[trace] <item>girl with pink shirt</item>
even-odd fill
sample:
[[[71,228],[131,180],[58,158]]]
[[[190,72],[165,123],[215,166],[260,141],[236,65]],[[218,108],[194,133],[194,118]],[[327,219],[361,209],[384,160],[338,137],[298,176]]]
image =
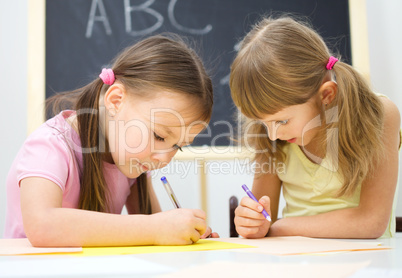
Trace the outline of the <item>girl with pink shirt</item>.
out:
[[[175,245],[190,244],[208,236],[218,237],[206,224],[206,213],[197,209],[178,209],[162,212],[148,176],[146,172],[166,166],[179,149],[192,142],[210,120],[213,101],[213,93],[211,81],[196,53],[177,37],[159,36],[147,38],[124,50],[115,60],[111,68],[102,70],[100,76],[84,87],[74,91],[55,95],[46,101],[55,115],[30,135],[22,147],[12,165],[7,180],[7,191],[8,199],[5,234],[6,238],[27,237],[34,246],[99,246],[148,245]],[[124,205],[130,215],[120,215]],[[66,106],[72,110],[63,110]]]

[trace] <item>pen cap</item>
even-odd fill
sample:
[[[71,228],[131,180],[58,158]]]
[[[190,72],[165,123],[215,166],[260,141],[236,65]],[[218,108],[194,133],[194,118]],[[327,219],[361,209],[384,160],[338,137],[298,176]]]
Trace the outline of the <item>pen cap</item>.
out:
[[[165,176],[164,175],[161,179],[162,183],[166,190],[171,200],[175,206],[177,208],[181,208],[181,207],[170,185]]]

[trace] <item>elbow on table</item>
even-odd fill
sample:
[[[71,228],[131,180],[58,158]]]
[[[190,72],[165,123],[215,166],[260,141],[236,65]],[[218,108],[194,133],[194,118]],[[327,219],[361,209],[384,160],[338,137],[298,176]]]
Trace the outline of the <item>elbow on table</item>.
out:
[[[29,223],[24,223],[24,227],[25,233],[28,239],[34,248],[35,247],[54,247],[56,246],[53,241],[52,238],[54,238],[54,229],[48,220],[44,219],[35,219],[37,220],[32,219]]]
[[[372,231],[372,238],[375,239],[376,239],[382,236],[386,230],[387,226],[388,225],[382,226],[380,226],[376,228]]]
[[[365,234],[365,238],[372,239],[376,239],[382,236],[386,230],[388,226],[388,221],[386,221],[382,219],[378,220],[374,220],[370,222],[366,230]]]
[[[40,228],[37,228],[33,229],[29,229],[26,233],[28,239],[34,248],[35,247],[54,247],[52,243],[51,245],[48,239],[47,240],[48,237],[45,229]]]
[[[382,236],[385,230],[375,229],[376,230],[372,230],[365,233],[364,234],[363,236],[358,237],[356,238],[369,239],[376,239]]]

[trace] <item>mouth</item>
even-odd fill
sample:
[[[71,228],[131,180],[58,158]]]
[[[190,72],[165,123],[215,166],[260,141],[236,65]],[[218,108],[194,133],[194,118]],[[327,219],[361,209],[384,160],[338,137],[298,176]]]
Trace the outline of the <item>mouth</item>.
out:
[[[292,143],[296,142],[297,139],[295,138],[291,138],[293,139],[286,140],[287,142]]]
[[[151,170],[149,169],[150,168],[140,163],[139,164],[142,169],[143,171],[144,169],[144,172]]]

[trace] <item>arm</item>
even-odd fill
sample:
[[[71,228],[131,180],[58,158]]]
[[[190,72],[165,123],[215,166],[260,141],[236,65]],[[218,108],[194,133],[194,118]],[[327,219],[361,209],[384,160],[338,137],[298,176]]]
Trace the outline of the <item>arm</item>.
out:
[[[271,216],[273,224],[277,219],[281,186],[281,182],[276,174],[268,173],[254,179],[252,191],[255,196],[259,201],[259,204],[247,196],[243,197],[239,205],[235,211],[235,223],[237,232],[242,236],[246,238],[262,238],[266,235],[270,227],[271,223],[265,219],[261,212],[263,206]]]
[[[377,166],[371,176],[365,179],[362,184],[359,207],[342,209],[312,216],[298,217],[291,217],[280,220],[273,224],[269,232],[269,236],[277,236],[294,235],[314,237],[343,238],[378,238],[383,234],[388,224],[390,218],[398,175],[398,149],[400,141],[399,131],[400,129],[400,117],[398,109],[391,101],[384,99],[385,117],[383,139],[385,150],[384,158]]]
[[[21,208],[25,232],[33,246],[117,246],[140,245],[173,245],[190,244],[197,241],[206,230],[205,213],[200,210],[181,209],[148,215],[120,215],[75,209],[62,208],[62,191],[56,184],[49,180],[37,177],[22,179],[20,184]]]

